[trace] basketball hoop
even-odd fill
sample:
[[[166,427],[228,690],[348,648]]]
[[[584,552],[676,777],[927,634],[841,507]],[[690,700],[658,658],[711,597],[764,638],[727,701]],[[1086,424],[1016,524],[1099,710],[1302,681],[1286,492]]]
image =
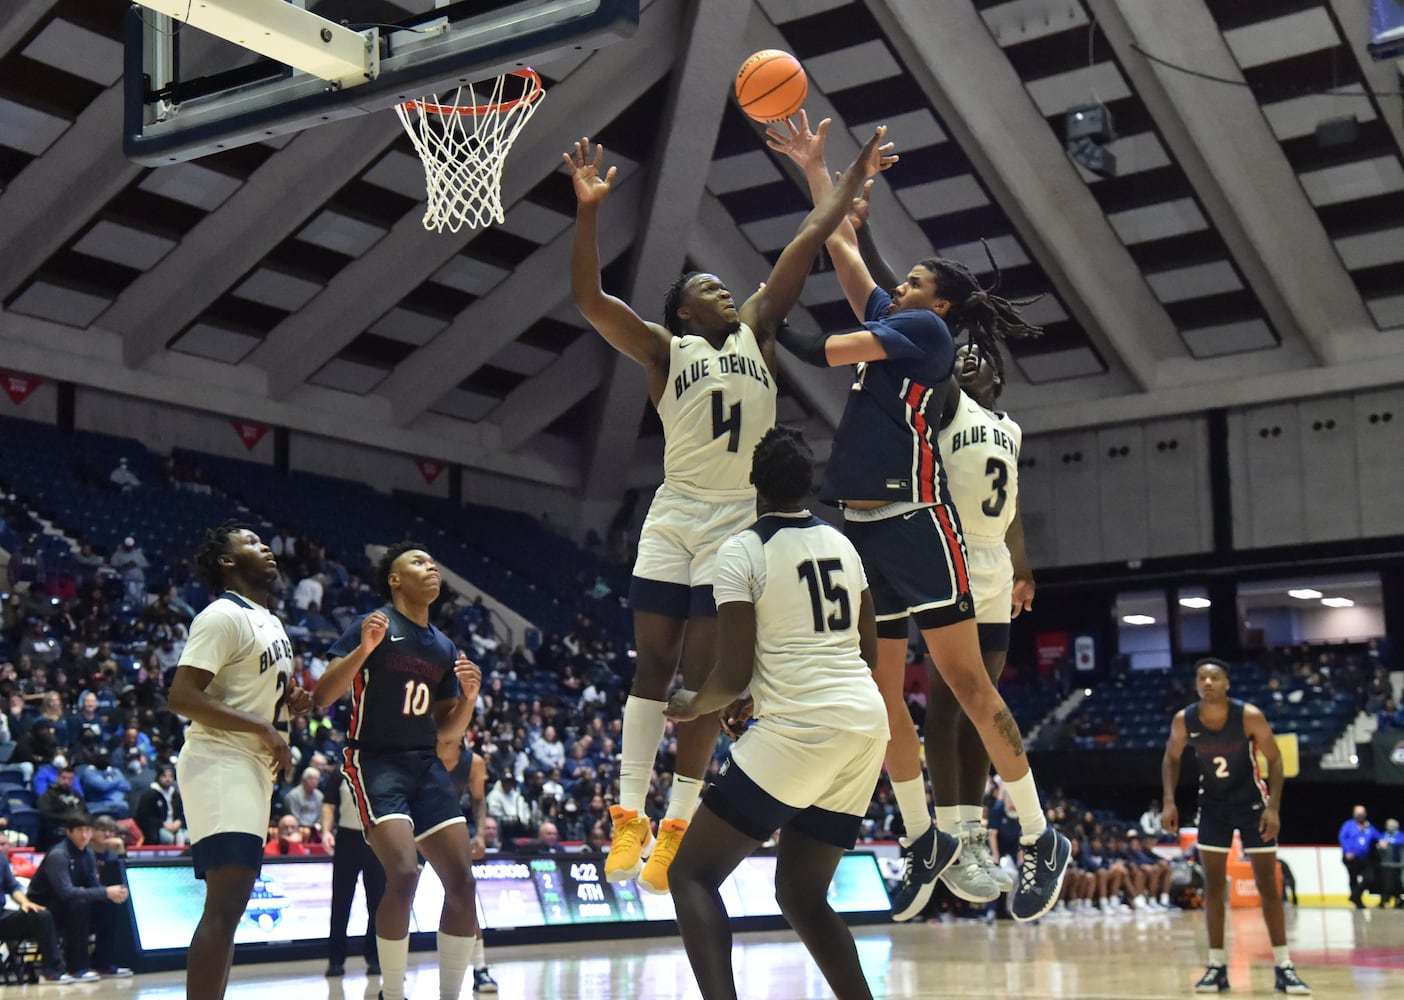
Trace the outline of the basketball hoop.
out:
[[[457,88],[450,101],[441,102],[438,95],[404,102],[395,109],[423,162],[428,199],[422,223],[427,230],[457,232],[466,224],[470,229],[505,220],[501,199],[501,183],[505,161],[518,134],[538,107],[545,91],[539,74],[528,67],[498,76],[487,101],[481,103],[471,86]]]

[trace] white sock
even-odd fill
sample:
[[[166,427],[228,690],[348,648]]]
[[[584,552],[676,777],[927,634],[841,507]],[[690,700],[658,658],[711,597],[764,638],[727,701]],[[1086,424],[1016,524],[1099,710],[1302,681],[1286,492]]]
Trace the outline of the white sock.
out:
[[[982,824],[984,817],[983,805],[959,805],[955,807],[957,811],[957,821],[963,824],[973,822],[977,824]]]
[[[701,779],[687,777],[675,772],[670,793],[669,802],[664,819],[690,821],[699,799],[704,783]]]
[[[1226,967],[1227,963],[1226,953],[1226,949],[1219,949],[1209,948],[1209,965],[1216,966]]]
[[[622,744],[619,757],[620,806],[643,814],[657,751],[665,730],[666,720],[662,714],[667,702],[644,699],[631,695],[627,699],[623,714]]]
[[[1161,905],[1167,907],[1170,905],[1170,901],[1168,893],[1161,893],[1159,896],[1159,901]]]
[[[1293,964],[1290,956],[1289,948],[1286,944],[1282,946],[1273,946],[1272,949],[1274,959],[1274,963],[1276,967],[1290,966]]]
[[[914,841],[925,833],[931,826],[931,816],[927,806],[923,776],[919,775],[915,778],[902,781],[892,780],[891,784],[906,830],[906,836],[909,841]]]
[[[1005,786],[1017,812],[1021,828],[1021,843],[1027,845],[1037,839],[1045,830],[1047,825],[1031,770],[1022,777],[1013,781],[1006,781]]]
[[[936,806],[935,811],[935,823],[938,828],[947,832],[953,831],[959,823],[959,807],[953,806]]]
[[[470,964],[476,938],[454,935],[439,929],[436,939],[439,959],[440,1000],[459,1000],[467,970]]]
[[[381,970],[381,990],[384,1000],[404,1000],[404,982],[408,959],[409,943],[408,935],[403,938],[391,940],[377,935],[377,941]]]
[[[474,944],[472,952],[472,964],[475,971],[487,968],[484,939],[480,930],[478,935],[474,940]]]

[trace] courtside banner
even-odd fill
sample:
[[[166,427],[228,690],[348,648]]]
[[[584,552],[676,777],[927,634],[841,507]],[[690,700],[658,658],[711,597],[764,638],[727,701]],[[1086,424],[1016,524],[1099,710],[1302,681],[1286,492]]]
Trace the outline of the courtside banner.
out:
[[[1391,58],[1404,52],[1404,0],[1371,0],[1371,28],[1370,39],[1367,47],[1373,58],[1379,60]]]
[[[1376,783],[1381,784],[1404,785],[1404,729],[1383,729],[1376,732],[1373,738],[1373,743]]]

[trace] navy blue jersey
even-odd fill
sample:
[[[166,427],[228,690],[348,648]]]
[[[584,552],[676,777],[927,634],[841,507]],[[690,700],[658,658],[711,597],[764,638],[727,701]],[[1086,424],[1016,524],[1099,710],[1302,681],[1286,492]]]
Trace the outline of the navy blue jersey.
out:
[[[437,702],[459,696],[460,688],[453,668],[457,655],[455,644],[434,626],[421,627],[388,605],[378,609],[389,618],[389,626],[382,641],[369,655],[352,682],[348,745],[374,753],[436,748],[437,728],[432,709]],[[363,616],[357,618],[329,650],[328,658],[345,657],[360,645]]]
[[[956,355],[952,336],[943,319],[929,310],[906,310],[888,314],[892,301],[887,292],[875,287],[867,303],[865,325],[884,347],[887,359],[859,364],[820,489],[820,497],[829,504],[850,500],[932,503],[949,501],[937,441],[941,412]]]
[[[1246,732],[1244,721],[1245,702],[1229,698],[1228,718],[1223,727],[1212,731],[1199,718],[1198,704],[1188,706],[1184,711],[1188,744],[1194,748],[1200,772],[1199,795],[1201,804],[1240,804],[1266,801],[1266,791],[1258,766],[1253,738]]]

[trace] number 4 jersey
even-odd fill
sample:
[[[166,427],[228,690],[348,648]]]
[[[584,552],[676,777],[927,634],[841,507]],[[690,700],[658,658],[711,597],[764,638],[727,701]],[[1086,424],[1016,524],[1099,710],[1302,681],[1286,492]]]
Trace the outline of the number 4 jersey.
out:
[[[777,388],[752,329],[741,323],[719,348],[713,348],[705,338],[693,335],[674,337],[671,343],[668,380],[656,407],[665,433],[664,479],[675,490],[696,499],[721,502],[755,497],[749,479],[753,453],[758,441],[775,424]]]
[[[757,718],[768,717],[793,726],[860,732],[887,737],[887,717],[882,697],[861,654],[858,627],[861,597],[868,584],[863,565],[851,542],[833,527],[807,511],[769,513],[722,545],[717,557],[714,593],[718,606],[733,602],[752,603],[755,615],[755,657],[751,689]]]
[[[432,710],[439,701],[458,697],[460,689],[454,669],[457,653],[453,642],[432,624],[423,628],[388,605],[379,609],[390,622],[382,641],[368,656],[352,682],[348,746],[374,753],[435,749],[438,730]],[[328,651],[328,659],[345,657],[356,649],[361,640],[361,626],[365,616],[358,617]]]
[[[941,432],[940,443],[941,459],[947,474],[947,487],[958,514],[963,535],[968,545],[1002,545],[1017,508],[1018,457],[1022,436],[1021,428],[1006,414],[987,410],[961,391],[955,415]]]

